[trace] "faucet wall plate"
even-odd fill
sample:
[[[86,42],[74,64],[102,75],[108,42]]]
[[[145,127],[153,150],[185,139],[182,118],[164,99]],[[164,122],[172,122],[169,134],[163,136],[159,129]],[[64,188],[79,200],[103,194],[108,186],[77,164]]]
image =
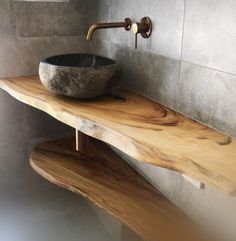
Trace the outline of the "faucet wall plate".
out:
[[[144,38],[149,38],[151,36],[152,32],[152,22],[150,18],[148,17],[144,17],[139,21],[141,22],[137,22],[132,25],[132,31],[136,34],[142,34],[140,35]]]
[[[137,22],[133,24],[132,25],[132,31],[134,32],[135,36],[135,49],[137,49],[138,35],[139,33],[144,38],[149,38],[151,36],[152,32],[152,22],[150,18],[148,17],[144,17],[139,21],[141,22]]]
[[[142,25],[146,25],[148,27],[148,31],[144,32],[141,32],[141,36],[144,38],[149,38],[151,36],[152,32],[152,22],[150,18],[149,17],[145,17],[143,18],[142,18],[140,22]]]

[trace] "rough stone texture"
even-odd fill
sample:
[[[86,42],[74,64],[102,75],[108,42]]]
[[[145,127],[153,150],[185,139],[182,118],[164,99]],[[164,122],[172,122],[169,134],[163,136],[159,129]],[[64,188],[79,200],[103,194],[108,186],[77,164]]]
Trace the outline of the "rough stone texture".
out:
[[[120,67],[116,62],[109,59],[93,55],[87,54],[75,54],[71,55],[66,55],[48,58],[40,63],[39,71],[39,75],[42,82],[45,87],[50,91],[57,94],[83,99],[91,98],[95,98],[106,94],[112,90],[116,86],[120,76]]]

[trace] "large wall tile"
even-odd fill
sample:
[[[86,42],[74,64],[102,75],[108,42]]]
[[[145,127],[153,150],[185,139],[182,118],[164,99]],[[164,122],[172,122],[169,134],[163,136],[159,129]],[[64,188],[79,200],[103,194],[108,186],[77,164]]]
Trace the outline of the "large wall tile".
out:
[[[140,21],[141,17],[148,16],[152,19],[153,25],[153,31],[152,36],[148,39],[143,39],[139,34],[138,41],[138,48],[141,50],[147,50],[158,54],[177,59],[180,59],[183,24],[184,8],[184,0],[150,0],[145,2],[141,0],[133,0],[129,1],[122,0],[118,1],[113,1],[112,14],[112,21],[118,21],[122,20],[126,17],[131,17],[133,21]],[[123,46],[129,46],[134,48],[134,35],[132,31],[126,32],[122,29],[116,29],[112,31],[112,42],[117,43]]]
[[[236,76],[220,72],[210,69],[198,66],[183,62],[182,65],[181,74],[180,91],[179,95],[180,101],[179,110],[184,113],[194,118],[211,126],[220,130],[228,132],[231,134],[236,135],[236,112],[233,110],[236,105]]]
[[[111,16],[113,0],[91,0],[90,3],[90,24],[102,23],[107,22],[111,22]],[[97,30],[94,35],[95,38],[99,38],[105,40],[110,40],[112,31],[111,29],[99,29],[101,30]]]
[[[25,123],[24,109],[24,105],[8,95],[2,89],[0,92],[0,118],[0,139],[1,137],[0,146],[0,189],[1,193],[6,190],[8,194],[18,192],[17,189],[22,185],[23,181],[26,162],[26,134],[24,129]]]
[[[110,50],[111,42],[109,41],[103,40],[99,38],[97,38],[91,43],[90,47],[91,45],[91,52],[98,55],[106,57],[110,57]]]
[[[2,38],[4,39],[0,39],[0,77],[3,77],[16,76],[20,75],[20,68],[19,55],[19,51],[17,41],[15,38]]]
[[[183,26],[184,10],[184,6],[185,0],[148,0],[149,10],[146,15],[150,16],[153,22],[153,32],[151,38],[147,40],[148,44],[148,50],[162,55],[176,59],[180,59],[181,52],[182,38]]]
[[[74,129],[58,121],[52,117],[48,115],[48,114],[41,111],[33,108],[29,106],[26,106],[26,114],[25,112],[26,118],[26,131],[29,139],[31,139],[58,134],[61,133],[74,133]]]
[[[14,15],[12,10],[12,4],[10,0],[1,0],[0,3],[0,19],[1,17],[0,26],[0,38],[7,37],[11,37],[15,36],[16,29]]]
[[[125,17],[130,17],[133,22],[139,21],[142,17],[146,16],[151,11],[148,9],[149,1],[144,2],[143,0],[128,0],[130,1],[123,0],[115,1],[117,0],[112,0],[113,4],[112,6],[111,19],[113,21],[124,21]],[[128,32],[121,28],[122,29],[117,29],[111,30],[111,42],[119,44],[125,47],[129,46],[133,48],[134,48],[134,35],[132,31]],[[140,37],[138,43],[139,49],[144,49],[142,48],[147,47],[147,44],[148,40],[144,39],[143,39],[139,36]]]
[[[180,69],[180,65],[179,61],[168,58],[150,53],[133,50],[129,48],[125,48],[116,44],[112,44],[111,49],[111,57],[117,60],[121,64],[123,72],[123,76],[122,80],[124,84],[149,97],[161,103],[170,107],[175,107],[177,99],[178,79]]]
[[[70,35],[84,35],[87,31],[89,19],[88,12],[88,1],[73,1],[69,3],[51,3],[15,2],[14,5],[14,12],[16,17],[17,29],[18,35],[22,37],[29,37],[48,36],[57,35],[61,36]]]
[[[236,0],[230,0],[224,1],[220,0],[187,0],[186,10],[183,55],[183,60],[231,73],[236,73],[236,22]]]

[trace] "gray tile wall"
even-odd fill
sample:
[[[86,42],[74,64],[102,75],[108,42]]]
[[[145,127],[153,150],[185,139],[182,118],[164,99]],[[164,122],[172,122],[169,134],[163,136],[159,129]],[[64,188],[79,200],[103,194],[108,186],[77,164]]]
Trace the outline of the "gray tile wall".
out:
[[[236,136],[236,116],[235,112],[236,98],[236,13],[236,2],[231,0],[130,0],[91,0],[91,12],[90,23],[102,21],[119,21],[129,16],[135,22],[146,16],[150,16],[153,21],[153,33],[151,38],[147,40],[139,37],[138,50],[134,50],[134,37],[132,33],[122,30],[106,30],[95,33],[95,37],[92,48],[94,52],[117,59],[121,64],[123,71],[122,83],[157,101],[221,131]],[[170,171],[143,164],[120,153],[143,175],[182,209],[201,224],[209,225],[234,240],[236,236],[235,226],[236,222],[235,213],[235,199],[207,186],[204,190],[198,190],[185,181],[180,174]]]

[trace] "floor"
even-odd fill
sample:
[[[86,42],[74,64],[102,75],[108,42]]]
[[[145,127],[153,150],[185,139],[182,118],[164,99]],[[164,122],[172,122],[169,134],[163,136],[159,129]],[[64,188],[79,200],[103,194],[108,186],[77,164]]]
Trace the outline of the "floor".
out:
[[[112,241],[114,239],[93,210],[86,200],[79,196],[62,189],[48,185],[50,187],[39,192],[32,192],[19,198],[8,200],[0,199],[0,241],[79,241]]]
[[[39,176],[34,176],[37,180],[38,185],[31,188],[26,191],[18,190],[19,192],[8,190],[6,195],[0,195],[0,241],[135,241],[142,240],[118,220],[96,207],[80,196],[51,184]]]

